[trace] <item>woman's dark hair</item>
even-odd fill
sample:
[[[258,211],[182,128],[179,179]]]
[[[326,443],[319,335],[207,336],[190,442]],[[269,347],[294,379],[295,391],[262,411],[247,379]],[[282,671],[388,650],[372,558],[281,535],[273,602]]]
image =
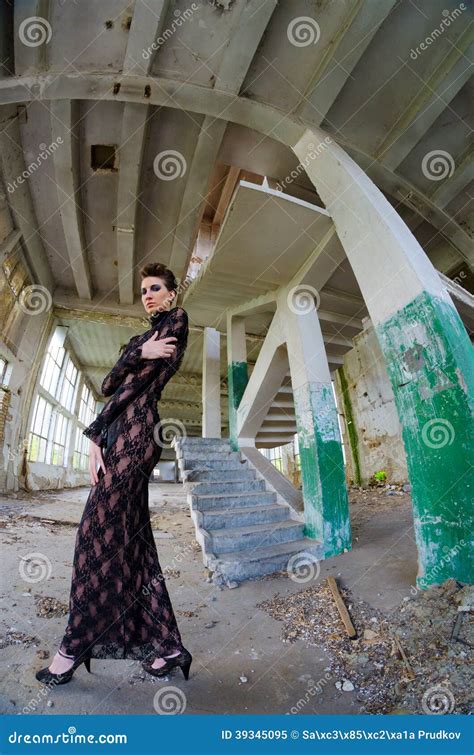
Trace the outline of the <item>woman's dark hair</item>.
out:
[[[159,263],[148,263],[141,268],[140,273],[141,278],[150,277],[159,277],[163,279],[168,291],[175,291],[177,294],[178,283],[173,272],[163,264]]]

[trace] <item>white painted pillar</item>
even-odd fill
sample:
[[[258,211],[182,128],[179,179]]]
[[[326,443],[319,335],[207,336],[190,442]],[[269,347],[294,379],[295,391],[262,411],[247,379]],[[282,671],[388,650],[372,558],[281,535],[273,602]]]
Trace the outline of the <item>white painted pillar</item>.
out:
[[[377,334],[393,389],[403,433],[414,511],[414,526],[419,558],[418,586],[424,587],[451,577],[463,582],[471,582],[474,577],[472,538],[473,511],[472,440],[474,436],[474,362],[472,346],[462,322],[437,272],[410,230],[373,182],[344,151],[319,129],[311,128],[292,146],[330,214],[358,282]]]
[[[205,327],[203,337],[203,357],[202,380],[202,404],[203,408],[202,417],[202,437],[221,437],[221,412],[220,389],[220,334],[216,329],[209,327]]]
[[[351,536],[348,501],[341,441],[336,408],[325,346],[313,298],[298,286],[280,290],[277,296],[277,312],[284,327],[293,392],[301,466],[306,534],[322,542],[324,557],[331,557],[351,548]]]

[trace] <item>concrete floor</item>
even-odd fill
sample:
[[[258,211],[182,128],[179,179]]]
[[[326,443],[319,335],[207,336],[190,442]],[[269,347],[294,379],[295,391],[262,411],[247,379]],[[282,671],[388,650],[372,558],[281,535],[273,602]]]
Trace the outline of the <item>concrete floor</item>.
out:
[[[272,576],[242,584],[236,589],[221,589],[207,582],[200,551],[194,538],[194,529],[181,485],[150,483],[150,508],[161,566],[174,569],[166,581],[184,642],[194,657],[188,682],[178,670],[161,681],[143,673],[138,662],[92,659],[92,675],[79,667],[71,683],[51,691],[35,680],[34,672],[51,662],[36,655],[46,650],[53,656],[65,629],[67,617],[45,618],[37,617],[34,595],[49,596],[68,604],[75,532],[90,488],[2,497],[0,511],[4,522],[9,513],[24,514],[10,526],[2,525],[3,578],[1,587],[2,617],[0,632],[2,639],[12,626],[27,637],[39,638],[4,647],[0,651],[3,662],[0,695],[1,712],[20,713],[26,708],[37,714],[152,714],[157,712],[157,693],[167,687],[177,688],[184,714],[287,713],[304,698],[300,713],[356,713],[360,710],[354,692],[339,692],[328,673],[329,655],[322,649],[304,642],[286,643],[280,637],[281,624],[255,605],[266,599],[303,590],[309,585],[296,582],[286,576]],[[409,496],[386,497],[384,490],[364,495],[354,492],[352,507],[353,551],[322,563],[319,581],[329,574],[336,576],[342,586],[350,588],[355,599],[361,599],[386,613],[397,607],[415,583],[416,561]],[[51,577],[33,584],[26,583],[19,572],[20,558],[30,553],[46,553],[52,565]],[[308,687],[324,679],[317,695],[307,695]]]

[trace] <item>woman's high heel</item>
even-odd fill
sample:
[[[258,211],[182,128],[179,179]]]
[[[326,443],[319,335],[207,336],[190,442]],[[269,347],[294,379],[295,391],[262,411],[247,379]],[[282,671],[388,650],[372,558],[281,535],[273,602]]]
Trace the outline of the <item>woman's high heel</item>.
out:
[[[165,664],[158,668],[153,668],[151,663],[144,661],[142,664],[142,668],[153,676],[159,677],[167,675],[172,669],[179,666],[182,670],[185,679],[187,680],[189,676],[189,672],[192,660],[192,655],[187,649],[183,648],[179,655],[169,658],[162,658],[165,660]]]
[[[90,664],[91,662],[91,655],[89,654],[86,656],[79,660],[75,660],[71,668],[61,674],[55,674],[50,671],[48,667],[39,670],[35,675],[37,680],[45,684],[53,684],[58,685],[67,683],[71,680],[75,670],[83,663],[90,674],[91,670]],[[58,650],[59,655],[65,658],[71,658]]]

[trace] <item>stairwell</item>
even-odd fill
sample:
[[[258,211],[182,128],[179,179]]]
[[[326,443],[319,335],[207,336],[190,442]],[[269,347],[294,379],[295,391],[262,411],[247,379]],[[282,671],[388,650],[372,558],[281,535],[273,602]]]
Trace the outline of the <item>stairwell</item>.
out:
[[[186,438],[176,440],[175,446],[180,476],[187,489],[191,515],[194,522],[197,542],[201,545],[204,565],[212,572],[212,582],[229,585],[284,570],[292,575],[314,563],[322,554],[322,544],[303,535],[304,519],[286,503],[279,502],[277,494],[268,481],[237,452],[233,451],[227,439],[211,438]]]

